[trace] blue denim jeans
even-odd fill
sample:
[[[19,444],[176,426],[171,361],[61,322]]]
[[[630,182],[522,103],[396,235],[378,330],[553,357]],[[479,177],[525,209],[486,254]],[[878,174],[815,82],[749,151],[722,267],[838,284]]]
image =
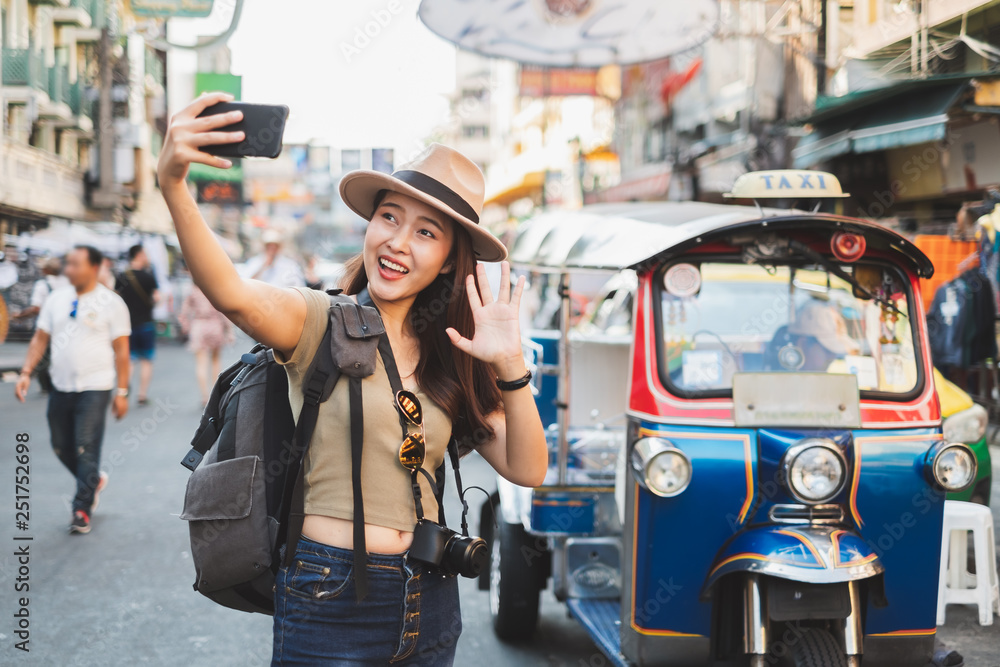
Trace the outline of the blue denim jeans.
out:
[[[74,392],[64,392],[53,389],[48,398],[47,415],[53,449],[59,459],[76,479],[77,484],[72,509],[86,511],[89,515],[95,489],[99,481],[99,462],[107,412],[111,394],[111,390]]]
[[[367,570],[368,594],[360,603],[356,601],[352,574],[353,551],[321,544],[303,536],[299,540],[294,559],[289,567],[280,569],[276,579],[272,666],[305,665],[342,666],[449,666],[453,664],[457,641],[462,629],[457,577],[437,574],[402,554],[369,554]]]

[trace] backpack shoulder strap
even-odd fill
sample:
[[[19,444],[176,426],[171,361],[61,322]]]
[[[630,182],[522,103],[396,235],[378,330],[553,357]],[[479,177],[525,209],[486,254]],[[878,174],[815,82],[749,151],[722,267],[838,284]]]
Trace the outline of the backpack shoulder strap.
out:
[[[147,306],[153,306],[153,300],[146,290],[142,286],[136,277],[133,270],[130,266],[123,274],[136,293]]]
[[[311,440],[318,418],[319,405],[329,398],[341,375],[333,357],[331,342],[330,319],[312,362],[303,377],[302,385],[304,401],[296,426],[290,451],[290,459],[281,507],[277,545],[285,545],[285,550],[282,561],[285,566],[289,565],[294,555],[304,519],[304,471],[303,458]],[[342,289],[327,290],[330,307],[338,303],[354,303],[351,298],[342,294]]]
[[[303,377],[302,386],[304,397],[289,451],[290,455],[281,507],[278,536],[275,544],[285,546],[283,564],[289,565],[294,555],[304,519],[304,471],[303,458],[312,438],[318,418],[319,405],[329,398],[341,375],[332,356],[330,323],[328,319],[327,328],[309,368]],[[330,294],[331,306],[334,299],[339,297]]]
[[[199,426],[191,442],[191,448],[182,461],[182,465],[192,471],[198,466],[206,453],[218,437],[221,429],[220,403],[223,395],[232,386],[238,384],[248,369],[257,363],[258,359],[257,355],[263,351],[266,355],[266,348],[258,343],[247,353],[220,374],[213,388],[208,402],[203,412]]]

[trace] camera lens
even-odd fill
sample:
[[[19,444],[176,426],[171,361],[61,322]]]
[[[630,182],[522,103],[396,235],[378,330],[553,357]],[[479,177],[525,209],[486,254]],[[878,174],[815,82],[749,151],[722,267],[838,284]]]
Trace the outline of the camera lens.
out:
[[[488,558],[488,553],[485,541],[478,537],[465,537],[456,535],[447,543],[445,556],[442,560],[442,565],[449,570],[464,577],[471,578],[476,578],[486,565]]]

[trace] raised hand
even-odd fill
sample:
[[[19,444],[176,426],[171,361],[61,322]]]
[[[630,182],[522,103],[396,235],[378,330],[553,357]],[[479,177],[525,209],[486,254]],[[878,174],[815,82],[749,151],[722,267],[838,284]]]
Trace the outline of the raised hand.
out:
[[[221,102],[231,102],[234,97],[227,93],[216,92],[203,94],[171,117],[160,154],[157,171],[161,183],[183,181],[186,177],[190,163],[196,162],[219,168],[229,168],[232,164],[230,160],[208,154],[201,150],[203,146],[243,141],[244,132],[221,132],[217,129],[238,121],[242,118],[242,111],[236,111],[199,118],[198,114],[208,107]]]
[[[475,326],[473,338],[465,338],[453,328],[448,328],[447,333],[454,346],[479,360],[492,364],[500,379],[513,380],[523,374],[524,368],[519,326],[519,305],[525,282],[523,275],[518,281],[512,292],[510,278],[510,264],[504,260],[501,265],[501,279],[498,298],[494,301],[483,264],[477,265],[477,273],[480,289],[476,289],[476,281],[471,274],[466,278],[466,288]]]

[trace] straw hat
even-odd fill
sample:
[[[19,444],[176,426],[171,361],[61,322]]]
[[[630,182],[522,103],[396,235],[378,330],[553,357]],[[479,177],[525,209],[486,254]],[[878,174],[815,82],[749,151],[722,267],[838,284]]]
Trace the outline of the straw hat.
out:
[[[795,321],[788,325],[788,332],[793,335],[812,336],[828,351],[836,355],[857,354],[859,344],[847,334],[846,322],[833,306],[814,300],[810,300],[797,311]]]
[[[482,172],[476,164],[455,150],[437,143],[433,143],[415,159],[390,175],[371,170],[356,170],[345,175],[340,182],[340,194],[345,203],[355,212],[370,221],[374,213],[374,200],[377,193],[384,189],[413,197],[445,213],[468,231],[472,239],[477,260],[492,262],[503,260],[507,255],[506,247],[479,223],[484,201],[485,182]]]
[[[280,244],[283,242],[284,236],[280,230],[270,228],[263,231],[261,238],[262,243],[266,245],[270,243]]]

